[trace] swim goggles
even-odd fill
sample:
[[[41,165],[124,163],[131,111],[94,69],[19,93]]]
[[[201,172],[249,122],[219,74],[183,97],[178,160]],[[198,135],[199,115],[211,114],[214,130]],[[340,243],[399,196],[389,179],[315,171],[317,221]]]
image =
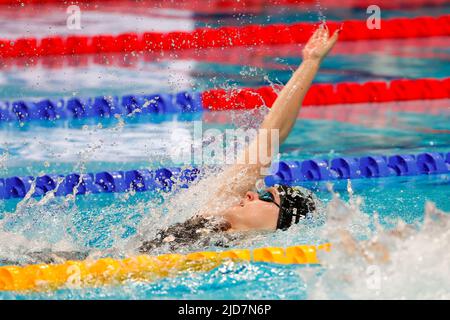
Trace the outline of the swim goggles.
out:
[[[273,194],[266,190],[261,190],[257,192],[258,194],[258,198],[262,201],[266,202],[273,203],[279,208],[280,208],[280,204],[279,206],[275,201],[275,199],[273,195]]]

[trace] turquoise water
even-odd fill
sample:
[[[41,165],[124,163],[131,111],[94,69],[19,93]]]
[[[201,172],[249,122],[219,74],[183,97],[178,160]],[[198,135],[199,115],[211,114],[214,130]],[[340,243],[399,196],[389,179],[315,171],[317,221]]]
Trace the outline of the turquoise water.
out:
[[[121,119],[36,122],[26,124],[0,123],[0,176],[25,175],[148,168],[172,165],[169,155],[174,145],[181,146],[189,142],[183,138],[192,135],[194,121],[202,121],[203,129],[213,128],[224,129],[242,125],[256,126],[265,111],[254,113],[245,112],[208,112],[191,115],[139,116]],[[61,68],[49,68],[40,60],[37,66],[21,68],[15,60],[7,62],[13,67],[0,70],[0,98],[7,99],[109,94],[172,92],[183,90],[202,90],[215,87],[256,86],[286,82],[295,66],[299,64],[300,49],[297,45],[259,48],[238,48],[187,53],[182,57],[173,55],[147,61],[145,57],[113,56],[112,61],[131,61],[127,67],[116,64],[109,66],[99,65],[91,56],[84,67],[68,67],[65,59]],[[350,106],[334,106],[303,109],[290,137],[279,151],[283,159],[329,158],[342,155],[395,154],[450,151],[450,99]],[[149,283],[128,283],[122,286],[75,290],[66,289],[48,293],[24,294],[0,292],[0,299],[56,298],[117,298],[158,299],[183,298],[230,299],[239,298],[284,299],[377,297],[375,292],[356,289],[364,280],[364,263],[339,256],[340,265],[330,258],[328,267],[277,266],[268,264],[230,264],[206,273],[188,274]],[[381,296],[390,297],[395,293],[389,283],[415,296],[448,297],[448,290],[441,294],[430,279],[429,286],[406,283],[400,271],[404,265],[410,265],[410,275],[417,276],[415,265],[425,278],[435,274],[443,286],[448,283],[448,250],[443,251],[441,243],[427,243],[427,253],[437,261],[428,261],[426,265],[413,259],[414,253],[424,251],[425,245],[411,241],[401,246],[383,230],[374,232],[372,217],[377,213],[383,228],[393,228],[396,217],[415,227],[424,219],[426,202],[431,200],[441,211],[450,212],[450,175],[432,175],[419,177],[357,180],[352,182],[354,196],[348,195],[346,181],[335,183],[333,187],[344,202],[335,199],[325,183],[308,184],[326,204],[331,216],[349,216],[351,221],[340,221],[337,229],[350,229],[357,239],[377,237],[389,243],[394,268],[383,269],[386,278]],[[168,202],[167,196],[148,192],[133,195],[115,194],[79,196],[74,201],[58,198],[43,204],[37,199],[22,203],[17,200],[0,201],[0,251],[2,255],[61,245],[65,248],[107,250],[114,256],[124,256],[127,243],[145,223],[159,216],[158,206]],[[396,78],[447,77],[450,73],[448,37],[404,41],[380,41],[339,44],[320,70],[316,82],[387,80]],[[304,243],[321,243],[337,236],[326,226],[297,226],[288,231],[255,237],[235,247],[289,246]],[[191,18],[194,25],[210,24],[219,25],[262,23],[265,13],[249,16],[227,15],[222,16],[198,15]],[[318,12],[303,15],[281,10],[272,15],[268,22],[311,20]],[[181,212],[164,212],[165,221],[156,228],[184,218],[194,209],[187,198]],[[449,11],[446,7],[440,10],[385,11],[386,16],[440,15]],[[415,238],[449,239],[447,234],[436,227],[433,231],[417,231]],[[362,18],[359,12],[327,10],[330,19]],[[339,275],[349,270],[356,277],[347,286],[329,274],[332,266]],[[444,260],[444,270],[436,269]]]

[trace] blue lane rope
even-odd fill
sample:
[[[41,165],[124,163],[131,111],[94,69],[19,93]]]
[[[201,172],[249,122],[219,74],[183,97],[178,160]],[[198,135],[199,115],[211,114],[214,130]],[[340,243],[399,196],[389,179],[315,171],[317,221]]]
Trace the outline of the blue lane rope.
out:
[[[50,191],[55,191],[55,196],[63,196],[74,193],[76,187],[76,194],[126,192],[133,190],[138,192],[154,190],[171,191],[174,184],[182,188],[187,188],[191,182],[198,178],[201,172],[198,168],[185,169],[177,168],[162,168],[155,170],[106,171],[97,173],[58,175],[52,175],[0,178],[0,199],[23,198],[31,189],[34,182],[36,187],[33,196],[42,196]],[[276,184],[296,184],[307,181],[385,177],[394,176],[408,176],[426,174],[441,174],[450,173],[450,152],[446,153],[423,153],[415,155],[367,156],[357,158],[351,157],[340,157],[328,160],[281,161],[273,166],[272,174],[265,178],[266,185],[270,186]]]
[[[340,157],[329,160],[282,161],[275,164],[272,168],[272,175],[266,176],[265,181],[266,185],[271,186],[275,184],[295,184],[307,181],[314,181],[344,179],[373,178],[395,176],[409,176],[425,174],[441,174],[450,172],[450,152],[446,154],[433,152],[414,155],[410,154],[402,155],[384,156],[380,155],[374,156],[366,156],[357,158],[353,157]]]
[[[179,113],[203,111],[203,106],[201,100],[201,93],[189,92],[184,91],[174,94],[125,95],[121,97],[115,96],[101,96],[90,98],[81,98],[77,97],[66,99],[45,99],[37,101],[18,100],[16,101],[0,101],[0,121],[17,121],[24,122],[32,120],[44,120],[73,119],[95,117],[99,117],[108,118],[117,115],[126,115],[138,112],[146,114],[150,113]]]
[[[78,194],[88,194],[126,192],[133,190],[138,192],[154,190],[170,191],[175,182],[179,188],[187,188],[189,183],[197,178],[200,171],[196,168],[189,169],[171,168],[161,168],[156,170],[149,170],[145,169],[125,171],[107,171],[96,173],[89,173],[83,174],[73,173],[66,175],[53,174],[36,177],[31,176],[19,177],[0,178],[0,199],[23,198],[31,189],[34,183],[36,188],[32,196],[42,196],[51,191],[54,191],[56,196],[63,196],[74,193]]]

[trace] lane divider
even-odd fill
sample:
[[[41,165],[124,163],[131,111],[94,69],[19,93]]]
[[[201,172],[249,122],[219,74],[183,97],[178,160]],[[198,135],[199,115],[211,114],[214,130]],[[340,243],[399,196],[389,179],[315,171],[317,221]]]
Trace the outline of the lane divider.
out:
[[[303,102],[303,106],[345,104],[383,102],[436,99],[444,99],[450,97],[450,78],[440,79],[399,79],[388,82],[382,81],[372,81],[364,83],[349,82],[345,82],[334,84],[313,84],[310,88]],[[202,94],[202,98],[203,108],[213,110],[244,109],[252,109],[265,104],[270,107],[276,99],[277,94],[272,87],[264,87],[257,89],[240,89],[228,91],[221,89],[208,90]]]
[[[159,9],[166,9],[187,10],[192,11],[196,14],[236,13],[236,9],[241,13],[251,12],[252,13],[258,13],[270,6],[280,7],[281,6],[286,6],[290,8],[299,8],[304,9],[311,8],[316,5],[316,0],[243,0],[237,1],[209,0],[207,7],[202,0],[191,0],[174,3],[170,2],[165,3],[158,0],[146,0],[138,2],[134,0],[120,0],[114,2],[113,11],[120,9],[124,10],[129,9],[131,4],[134,8],[148,9],[155,6]],[[383,4],[383,8],[387,10],[425,7],[434,6],[441,6],[446,4],[446,0],[392,0]],[[321,0],[321,6],[324,8],[355,8],[364,9],[373,4],[373,0],[345,0],[338,2],[334,0]],[[23,4],[36,5],[40,5],[40,8],[46,8],[41,5],[57,5],[62,2],[59,0],[0,0],[0,5],[23,6]],[[65,5],[76,4],[85,4],[93,0],[71,0],[63,2]],[[101,0],[96,3],[110,3],[110,0]],[[105,10],[110,7],[99,8]]]
[[[201,174],[201,170],[197,168],[186,169],[176,168],[161,168],[156,170],[107,171],[96,173],[59,175],[55,174],[32,177],[34,176],[0,178],[0,199],[24,198],[30,191],[32,196],[39,197],[51,192],[56,196],[108,193],[136,191],[154,191],[171,192],[175,186],[179,188],[188,188],[190,183],[197,179]],[[406,176],[428,174],[443,174],[450,173],[450,153],[429,153],[385,156],[380,155],[359,157],[340,157],[329,160],[323,159],[315,159],[299,161],[282,161],[273,165],[271,175],[265,177],[265,183],[269,186],[276,184],[295,184],[308,181],[314,181],[344,179],[373,178],[395,176]]]
[[[63,196],[71,194],[79,195],[83,194],[116,193],[134,191],[138,192],[155,190],[169,192],[175,184],[181,188],[187,188],[189,183],[196,179],[200,175],[200,170],[196,168],[189,169],[173,168],[162,168],[155,170],[150,170],[144,169],[125,171],[107,171],[96,173],[89,173],[83,174],[73,173],[66,175],[53,174],[36,177],[30,176],[20,177],[16,176],[7,178],[0,178],[0,199],[23,198],[31,191],[35,197],[43,196],[49,192],[54,192],[54,196]]]
[[[105,118],[113,117],[117,115],[144,114],[179,113],[203,111],[200,93],[181,92],[176,94],[125,95],[121,97],[115,96],[103,96],[84,98],[77,97],[66,99],[45,99],[34,102],[25,100],[11,101],[6,101],[0,102],[0,121],[15,121],[24,122],[32,120],[50,120],[69,119],[92,118],[92,117]]]
[[[201,93],[189,92],[183,92],[172,94],[126,95],[121,97],[115,96],[103,96],[87,98],[51,99],[45,99],[34,102],[25,100],[9,101],[0,102],[0,121],[17,121],[70,119],[94,117],[107,118],[116,115],[198,112],[205,110],[217,111],[222,110],[233,110],[258,108],[264,105],[271,107],[277,96],[276,88],[268,87],[254,89],[248,88],[228,90],[222,89],[211,89]],[[312,85],[303,102],[304,106],[381,102],[436,99],[450,98],[450,78],[440,80],[436,79],[403,79],[393,80],[389,82],[375,81],[360,83],[345,82],[336,84],[316,84]]]
[[[57,289],[62,287],[77,288],[88,286],[93,287],[118,284],[128,280],[143,281],[150,281],[160,278],[174,276],[182,272],[202,272],[209,271],[219,266],[226,261],[286,264],[301,264],[314,265],[319,264],[317,256],[318,251],[328,252],[332,246],[328,243],[321,245],[301,245],[284,248],[274,247],[251,249],[237,249],[220,252],[197,252],[186,254],[165,254],[157,256],[143,255],[120,260],[109,258],[105,258],[97,260],[73,261],[68,261],[62,264],[44,264],[21,266],[0,266],[0,291],[36,291]]]
[[[344,179],[373,178],[395,176],[411,176],[425,174],[441,174],[450,173],[450,151],[446,154],[429,152],[416,155],[411,154],[387,156],[378,155],[374,156],[354,157],[340,157],[329,160],[282,161],[275,165],[272,170],[273,174],[266,177],[265,182],[267,186],[272,186],[275,184],[294,184],[305,181],[314,181]]]
[[[163,55],[159,52],[137,52],[132,55],[125,53],[113,53],[96,55],[54,56],[8,59],[0,60],[0,71],[19,73],[23,70],[29,70],[33,68],[42,68],[53,71],[68,68],[87,68],[91,66],[100,66],[104,68],[121,68],[141,70],[147,64],[152,62],[161,65],[164,61],[185,60],[191,60],[199,62],[236,65],[241,66],[250,66],[267,69],[284,70],[286,66],[280,62],[272,62],[277,57],[289,57],[298,50],[298,44],[286,44],[277,46],[275,51],[272,45],[262,45],[249,50],[245,47],[233,47],[227,49],[227,54],[223,56],[223,48],[210,48],[199,50],[187,50],[167,52]],[[418,39],[388,39],[377,42],[365,41],[342,43],[333,49],[333,55],[345,56],[377,53],[381,51],[387,46],[393,46],[402,47],[401,51],[392,52],[389,56],[410,59],[447,59],[448,54],[442,52],[447,48],[448,37],[430,37]],[[433,47],[439,54],[417,50],[421,47]]]
[[[197,49],[215,47],[251,46],[266,44],[272,45],[277,44],[303,43],[308,40],[316,26],[311,23],[297,23],[295,24],[249,25],[238,27],[203,28],[189,32],[181,31],[165,33],[147,32],[142,34],[134,33],[125,33],[118,35],[105,34],[90,36],[53,36],[40,39],[34,38],[4,39],[0,40],[0,57],[4,58],[17,57],[29,57],[63,55],[152,51],[168,51],[186,49]],[[340,36],[341,41],[411,38],[415,38],[450,35],[450,14],[437,17],[396,18],[383,20],[383,27],[379,29],[368,29],[365,20],[349,20],[344,22],[345,27]],[[339,27],[342,22],[327,22],[331,32]]]

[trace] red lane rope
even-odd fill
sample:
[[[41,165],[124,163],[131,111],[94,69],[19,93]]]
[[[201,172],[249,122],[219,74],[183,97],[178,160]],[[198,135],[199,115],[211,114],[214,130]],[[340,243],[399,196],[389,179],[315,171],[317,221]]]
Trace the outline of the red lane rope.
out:
[[[118,35],[73,36],[63,37],[57,36],[40,39],[32,38],[22,38],[14,40],[0,40],[0,57],[29,57],[59,55],[152,51],[168,51],[184,49],[195,49],[217,47],[247,46],[252,45],[302,43],[307,41],[315,28],[315,24],[307,23],[288,24],[262,25],[249,25],[241,27],[223,27],[215,29],[207,28],[196,29],[192,32],[173,32],[167,33],[147,32],[142,34],[132,33],[126,33]],[[344,29],[339,37],[341,41],[369,40],[374,39],[414,38],[450,35],[450,14],[440,17],[396,18],[382,21],[381,29],[368,29],[365,21],[350,20],[344,22]],[[341,22],[327,22],[331,32],[340,26]]]
[[[183,50],[163,53],[159,52],[141,52],[133,54],[123,53],[114,53],[90,55],[28,57],[4,59],[0,59],[0,71],[7,71],[19,68],[41,68],[53,70],[68,68],[84,68],[92,66],[130,68],[145,68],[147,63],[180,60],[191,60],[199,62],[258,67],[266,69],[284,70],[286,66],[274,59],[280,57],[286,58],[288,57],[299,58],[299,44],[286,44],[273,46],[269,45],[262,45],[249,50],[245,47],[232,47],[226,49],[226,55],[222,48],[209,48],[198,50]],[[380,40],[375,42],[370,41],[346,42],[338,43],[331,55],[338,55],[383,54],[403,58],[450,60],[450,52],[446,54],[445,50],[448,46],[448,37],[432,37],[431,38],[397,39]],[[429,48],[425,51],[416,49],[423,47]],[[437,48],[441,51],[436,52]]]
[[[347,82],[335,84],[313,84],[309,90],[303,102],[303,106],[363,103],[403,101],[414,100],[441,99],[445,99],[450,97],[450,77],[442,80],[434,79],[399,79],[388,82],[378,81],[374,81],[363,83],[355,83]],[[231,90],[217,89],[209,90],[202,93],[202,104],[205,109],[216,110],[247,109],[252,109],[264,105],[271,107],[277,96],[276,92],[280,88],[264,87],[256,89],[247,89],[249,88]]]
[[[168,52],[164,53],[158,52],[141,52],[133,54],[123,53],[114,53],[90,55],[29,57],[4,59],[0,60],[0,71],[16,68],[24,68],[28,69],[38,67],[53,70],[78,67],[83,68],[93,66],[131,68],[144,68],[147,63],[178,60],[192,60],[200,62],[225,64],[232,65],[250,66],[268,69],[284,70],[286,66],[274,59],[280,57],[286,58],[288,57],[299,58],[299,44],[275,45],[277,46],[261,45],[250,50],[245,47],[232,47],[226,49],[226,55],[222,48],[208,48],[199,50],[193,49]],[[404,58],[450,60],[450,53],[445,52],[448,46],[448,37],[432,37],[431,38],[397,39],[380,40],[375,42],[370,41],[346,42],[339,43],[333,48],[332,55],[386,54],[397,57]],[[428,47],[426,51],[416,49]]]
[[[88,4],[92,3],[96,5],[105,4],[115,5],[117,3],[123,3],[129,6],[131,2],[133,6],[146,7],[150,5],[160,8],[169,8],[187,10],[192,10],[196,12],[208,12],[212,13],[225,12],[235,12],[239,10],[239,12],[258,9],[265,9],[269,6],[309,7],[316,6],[317,0],[242,0],[238,1],[232,0],[209,0],[206,2],[203,0],[189,0],[169,1],[165,2],[160,0],[142,0],[138,2],[134,0],[67,0],[63,1],[59,0],[0,0],[0,5],[20,5],[24,4],[31,5],[40,5],[51,4],[55,5]],[[382,9],[416,8],[430,6],[439,6],[447,4],[447,0],[391,0],[387,2],[385,0],[382,4]],[[321,0],[320,3],[323,8],[366,8],[370,5],[377,4],[372,0]]]

